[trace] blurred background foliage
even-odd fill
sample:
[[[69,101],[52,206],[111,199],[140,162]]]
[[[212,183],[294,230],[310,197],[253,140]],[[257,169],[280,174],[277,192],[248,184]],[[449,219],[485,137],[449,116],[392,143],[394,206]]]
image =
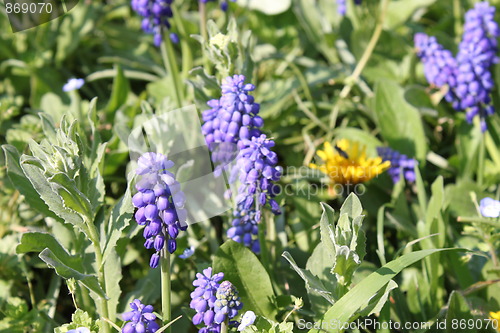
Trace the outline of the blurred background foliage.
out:
[[[498,248],[498,225],[456,222],[458,217],[478,217],[476,202],[487,196],[500,196],[500,118],[497,114],[489,118],[485,136],[446,103],[439,103],[442,93],[428,86],[413,46],[413,36],[417,31],[434,35],[446,47],[456,52],[465,11],[476,1],[389,0],[384,21],[380,23],[380,1],[367,0],[359,7],[348,1],[348,14],[344,18],[337,13],[335,1],[325,0],[257,1],[250,7],[232,3],[226,14],[214,3],[208,3],[209,32],[214,36],[220,32],[231,39],[230,46],[221,50],[215,39],[204,42],[192,35],[199,35],[198,1],[177,1],[173,26],[182,41],[175,48],[182,79],[185,84],[185,106],[194,103],[201,112],[209,98],[219,98],[217,90],[225,67],[245,74],[257,88],[254,94],[266,123],[265,131],[275,139],[284,175],[282,183],[292,189],[293,195],[284,193],[279,197],[286,211],[276,219],[275,269],[270,276],[282,294],[303,297],[307,304],[295,316],[316,318],[321,304],[311,304],[303,282],[280,256],[281,250],[289,251],[299,267],[305,267],[309,257],[319,242],[320,201],[326,201],[338,210],[347,194],[333,198],[322,188],[312,198],[306,190],[319,181],[299,168],[310,164],[318,147],[328,140],[345,138],[365,144],[369,155],[376,155],[375,147],[386,144],[418,160],[420,174],[415,184],[393,184],[386,174],[364,185],[360,199],[366,214],[364,226],[368,241],[365,260],[354,276],[355,282],[393,258],[414,239],[422,239],[413,248],[463,247],[472,250],[466,257],[454,252],[433,256],[404,271],[396,280],[401,288],[395,289],[381,315],[406,321],[429,320],[442,316],[445,307],[464,298],[472,316],[485,317],[489,311],[500,311],[500,285],[490,282],[499,278],[500,268],[491,256]],[[13,34],[3,8],[0,12],[0,144],[10,144],[18,154],[30,154],[29,141],[39,142],[46,136],[40,114],[51,119],[58,128],[64,115],[68,121],[79,120],[79,130],[90,140],[93,126],[106,145],[102,166],[106,207],[112,207],[127,190],[127,133],[155,110],[162,112],[173,108],[172,79],[163,67],[160,51],[140,29],[140,20],[126,0],[84,1],[66,15],[36,28]],[[0,332],[47,332],[70,320],[74,304],[64,283],[36,254],[17,255],[15,250],[23,231],[47,231],[63,237],[72,230],[27,201],[17,188],[16,178],[6,174],[10,156],[6,147],[0,161]],[[123,266],[118,312],[124,311],[130,300],[139,295],[145,304],[158,302],[159,271],[149,270],[147,250],[143,248],[136,223],[129,223],[116,247]],[[185,313],[194,272],[211,261],[210,228],[215,231],[216,244],[223,242],[224,216],[196,226],[180,240],[178,253],[190,245],[197,245],[196,258],[174,261],[173,300],[177,315]],[[359,76],[351,76],[362,59],[378,24],[381,35]],[[80,91],[63,92],[62,87],[72,76],[87,80]],[[76,302],[93,315],[92,302],[84,297]],[[207,51],[211,65],[203,71],[203,46]],[[293,302],[285,297],[279,313],[281,317]],[[185,315],[177,329],[188,332],[190,324]],[[496,86],[500,86],[500,66],[493,68]],[[89,101],[97,96],[96,113],[92,114]],[[499,89],[493,94],[494,105],[500,105]],[[489,1],[498,8],[500,1]]]

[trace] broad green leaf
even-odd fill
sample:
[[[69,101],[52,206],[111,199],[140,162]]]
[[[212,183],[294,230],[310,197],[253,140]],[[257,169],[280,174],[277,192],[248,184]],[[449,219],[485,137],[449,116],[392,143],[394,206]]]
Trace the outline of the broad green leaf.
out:
[[[376,295],[377,292],[389,283],[390,280],[405,268],[426,257],[434,253],[445,251],[463,251],[463,249],[454,248],[452,249],[442,249],[422,250],[404,255],[388,263],[364,279],[334,304],[327,312],[321,320],[325,322],[331,322],[335,320],[342,323],[349,322],[353,317],[369,299]],[[332,329],[328,332],[340,332],[339,329]],[[320,332],[319,330],[313,329],[308,332]]]
[[[398,1],[390,1],[388,5],[385,24],[388,28],[393,29],[398,26],[403,24],[410,19],[411,16],[419,9],[423,7],[427,7],[431,5],[438,0],[400,0]]]
[[[54,268],[57,274],[65,279],[73,278],[78,281],[91,291],[92,291],[102,298],[107,298],[98,281],[96,276],[94,275],[85,274],[66,265],[53,253],[50,249],[46,248],[38,255],[49,267]]]
[[[131,197],[130,188],[128,188],[122,198],[116,203],[111,212],[107,225],[107,230],[105,230],[106,240],[102,247],[103,257],[102,262],[105,263],[110,252],[112,252],[116,245],[116,244],[120,237],[124,228],[128,226],[133,214],[134,209],[132,204]]]
[[[451,333],[456,333],[460,332],[467,333],[472,333],[477,332],[477,327],[475,324],[474,318],[471,313],[471,309],[468,304],[467,301],[463,295],[456,291],[452,291],[448,303],[448,310],[446,316],[446,332]],[[465,329],[461,324],[466,323]],[[472,324],[473,325],[468,325],[470,319]]]
[[[130,85],[128,80],[125,76],[123,71],[120,65],[116,65],[116,75],[114,79],[113,84],[111,95],[108,103],[105,109],[109,112],[114,112],[123,105],[124,105],[127,100],[128,95],[130,90]]]
[[[75,225],[88,236],[89,236],[88,230],[81,215],[76,212],[65,207],[63,198],[58,193],[54,192],[52,186],[45,177],[41,169],[38,165],[38,160],[29,156],[23,155],[21,158],[21,167],[38,193],[41,199],[48,205],[49,209],[62,219],[63,219],[65,223],[69,223]]]
[[[397,283],[392,280],[390,280],[388,284],[382,289],[378,292],[376,296],[370,299],[366,307],[362,307],[360,314],[360,316],[369,316],[372,314],[379,313],[382,309],[386,303],[389,296],[390,291],[398,287]]]
[[[333,289],[332,291],[326,290],[326,288],[318,277],[314,276],[309,270],[299,268],[296,263],[292,257],[289,253],[285,251],[282,255],[290,264],[291,266],[298,274],[304,281],[306,284],[306,288],[311,290],[319,294],[327,300],[330,304],[334,304],[335,300],[332,296]]]
[[[420,114],[417,109],[410,105],[404,98],[404,91],[396,82],[388,80],[381,80],[377,82],[375,89],[375,109],[376,121],[381,131],[382,136],[387,140],[392,148],[411,157],[414,156],[421,161],[425,160],[427,148],[426,139]]]
[[[115,321],[117,310],[118,303],[122,292],[120,286],[120,282],[122,279],[122,269],[120,257],[117,254],[114,248],[108,252],[108,260],[103,264],[104,274],[106,278],[105,283],[106,281],[105,291],[109,298],[107,302],[108,312],[109,319]],[[99,305],[100,301],[95,303]]]
[[[331,293],[331,297],[335,300],[339,298],[336,292],[336,278],[331,272],[331,270],[334,265],[334,259],[331,253],[329,253],[323,243],[321,241],[316,247],[306,263],[306,270],[310,271],[312,275],[317,276],[327,290]],[[319,294],[308,290],[309,297],[313,311],[318,314],[326,312],[331,304],[330,302]]]
[[[344,202],[340,210],[340,214],[347,214],[350,219],[353,219],[361,215],[362,211],[363,211],[361,203],[358,198],[354,193],[351,193]]]
[[[58,218],[54,213],[50,211],[45,202],[44,202],[22,170],[19,162],[20,160],[20,156],[16,148],[10,145],[2,145],[2,148],[5,154],[5,161],[7,169],[7,174],[12,183],[25,198],[30,207],[36,209],[46,216],[49,216],[58,219]]]
[[[245,307],[252,309],[255,313],[266,317],[272,319],[276,316],[277,312],[275,305],[275,296],[269,275],[256,256],[247,248],[243,245],[230,240],[224,243],[219,249],[216,254],[213,261],[213,266],[214,272],[223,272],[226,279],[232,282],[238,290],[240,296]]]
[[[334,256],[336,252],[335,244],[333,240],[335,239],[334,229],[334,209],[324,203],[320,203],[323,210],[323,213],[321,217],[320,223],[321,241],[329,252]]]
[[[82,262],[80,257],[75,257],[69,254],[67,250],[63,247],[55,237],[48,233],[36,232],[30,232],[22,234],[21,240],[19,244],[16,248],[16,253],[41,252],[46,248],[50,249],[52,253],[56,256],[67,266],[73,268],[77,270],[83,270]]]

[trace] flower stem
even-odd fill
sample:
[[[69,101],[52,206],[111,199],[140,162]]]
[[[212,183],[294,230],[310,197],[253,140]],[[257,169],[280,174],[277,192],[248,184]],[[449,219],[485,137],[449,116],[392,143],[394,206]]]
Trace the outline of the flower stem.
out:
[[[262,263],[268,273],[270,272],[269,261],[269,255],[265,236],[266,226],[265,224],[262,220],[258,225],[258,237],[260,245],[260,250]]]
[[[199,5],[200,25],[200,29],[201,35],[204,41],[204,43],[208,43],[207,21],[206,12],[206,4],[200,0]],[[209,61],[205,47],[202,44],[202,52],[204,68],[207,74],[211,74],[210,64]]]
[[[96,257],[96,261],[98,281],[105,294],[106,292],[106,286],[104,270],[102,253],[99,242],[99,236],[97,230],[95,226],[91,221],[87,221],[88,230],[94,249]],[[101,313],[102,317],[109,318],[108,305],[107,300],[101,297],[100,300]],[[110,333],[110,327],[108,323],[104,322],[102,324],[102,329],[103,333]]]
[[[485,163],[485,159],[486,141],[484,133],[481,133],[481,137],[479,147],[478,164],[477,179],[478,185],[481,186],[483,185],[484,175]]]
[[[228,331],[228,319],[227,319],[221,323],[221,329],[220,333],[227,333]]]
[[[161,55],[166,69],[169,75],[171,76],[175,94],[176,103],[179,108],[182,106],[183,96],[183,91],[182,82],[180,77],[176,59],[172,43],[169,36],[163,30],[163,35],[162,42],[160,46]]]
[[[162,315],[163,325],[168,324],[171,320],[171,290],[170,267],[170,254],[167,249],[167,246],[164,246],[160,257],[161,277],[161,284],[162,306]],[[169,333],[171,332],[170,327],[164,332]]]

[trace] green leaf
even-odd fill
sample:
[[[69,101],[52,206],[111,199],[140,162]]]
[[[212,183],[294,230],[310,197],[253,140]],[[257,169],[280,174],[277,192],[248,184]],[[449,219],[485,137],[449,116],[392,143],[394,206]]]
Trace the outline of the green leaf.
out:
[[[335,237],[333,228],[334,224],[334,209],[324,203],[320,203],[323,210],[323,213],[321,217],[320,223],[321,241],[329,252],[335,257],[336,250],[334,241]]]
[[[361,203],[358,198],[354,193],[351,193],[344,202],[340,210],[340,214],[347,214],[350,219],[352,219],[356,218],[361,215],[361,214],[363,210]]]
[[[39,161],[35,158],[24,155],[21,158],[21,167],[38,193],[39,197],[46,203],[51,211],[65,221],[63,222],[72,224],[76,226],[88,236],[89,236],[88,230],[81,215],[76,212],[65,207],[64,200],[58,193],[54,192],[50,184],[42,172],[41,168],[39,166]]]
[[[405,268],[426,257],[434,253],[445,251],[463,251],[463,249],[455,248],[451,249],[442,249],[422,250],[404,255],[388,263],[364,279],[334,304],[327,312],[321,320],[325,322],[330,322],[334,320],[341,323],[350,322],[354,316],[369,299],[376,295],[378,291],[388,284],[390,280]],[[340,332],[339,329],[332,329],[328,332]],[[308,332],[321,332],[317,329],[313,329]]]
[[[94,275],[85,274],[66,265],[53,253],[50,249],[46,248],[38,256],[50,267],[54,268],[57,274],[65,279],[73,278],[78,281],[91,291],[92,291],[102,298],[107,298],[98,281],[96,276]]]
[[[75,257],[69,254],[67,250],[63,247],[55,237],[48,233],[36,232],[30,232],[22,234],[20,244],[16,248],[16,253],[41,252],[47,248],[51,250],[64,264],[77,270],[83,270],[82,262],[80,257]]]
[[[130,188],[127,188],[127,190],[123,196],[113,208],[109,220],[107,224],[107,229],[104,234],[105,234],[107,238],[102,248],[103,256],[102,262],[105,263],[109,254],[115,247],[117,242],[122,234],[123,229],[128,226],[133,214],[134,209],[132,204],[131,197]]]
[[[16,148],[10,145],[1,145],[5,155],[5,161],[7,169],[7,174],[11,182],[24,197],[29,206],[39,211],[46,216],[52,217],[58,219],[58,217],[52,212],[51,212],[46,204],[42,199],[24,173],[19,162],[20,156]]]
[[[116,75],[114,79],[113,84],[111,95],[108,103],[105,109],[109,112],[114,112],[123,105],[124,105],[127,100],[128,95],[130,90],[130,85],[128,80],[125,76],[123,71],[120,65],[116,65]]]
[[[309,270],[299,268],[296,263],[292,257],[289,253],[285,251],[282,255],[290,264],[291,266],[299,275],[306,283],[306,288],[311,290],[319,294],[327,300],[330,304],[334,304],[335,300],[332,296],[333,289],[332,291],[328,291],[318,277],[314,276]]]
[[[404,97],[404,91],[396,82],[388,80],[382,80],[377,82],[375,89],[375,110],[376,120],[382,135],[392,148],[411,157],[415,156],[421,161],[425,160],[427,148],[425,135],[421,118],[418,110],[409,104]]]
[[[436,0],[401,0],[397,1],[390,1],[387,10],[386,19],[385,23],[388,28],[391,29],[403,24],[414,14],[414,12],[420,8],[429,6],[436,2]]]
[[[473,326],[466,325],[466,327],[461,327],[460,322],[467,323],[471,320],[474,321],[474,318],[471,313],[471,309],[468,304],[464,296],[456,291],[452,291],[448,303],[448,310],[446,316],[446,332],[453,333],[463,332],[466,333],[472,333],[477,332],[476,326],[472,325]],[[460,325],[456,325],[457,321]],[[455,325],[452,325],[453,322]]]
[[[265,269],[255,255],[247,248],[243,245],[230,240],[224,243],[219,249],[215,255],[213,262],[213,266],[214,272],[223,272],[226,279],[232,282],[238,290],[240,296],[245,307],[252,309],[255,313],[272,319],[276,316],[277,312],[275,305],[275,297],[270,278]]]

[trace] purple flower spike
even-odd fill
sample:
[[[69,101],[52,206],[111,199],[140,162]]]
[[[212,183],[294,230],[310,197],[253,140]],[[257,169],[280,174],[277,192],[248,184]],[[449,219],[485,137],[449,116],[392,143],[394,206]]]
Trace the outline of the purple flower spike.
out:
[[[154,310],[151,305],[146,305],[142,304],[140,300],[136,299],[130,304],[132,311],[127,312],[123,313],[122,317],[124,321],[128,321],[122,329],[122,333],[152,333],[156,332],[159,328],[159,326],[156,322],[156,316],[153,312]]]
[[[141,225],[145,225],[143,235],[146,240],[144,246],[149,249],[154,248],[156,252],[151,256],[150,265],[153,269],[159,266],[160,254],[165,245],[170,253],[175,252],[177,245],[176,240],[180,231],[186,229],[186,213],[183,207],[185,202],[185,197],[182,191],[180,191],[180,185],[175,179],[174,175],[167,170],[175,164],[165,156],[158,153],[149,152],[142,155],[138,160],[138,165],[136,172],[139,177],[136,186],[137,192],[132,199],[133,205],[138,208],[135,214],[136,221]]]
[[[403,174],[404,179],[408,182],[414,182],[416,178],[415,175],[414,168],[417,163],[416,159],[409,158],[405,155],[398,152],[388,147],[378,147],[377,151],[381,158],[385,161],[391,161],[391,166],[388,172],[392,179],[395,184],[400,180],[401,171]]]
[[[162,41],[162,30],[171,28],[170,20],[173,16],[171,5],[174,0],[132,0],[131,5],[133,10],[143,17],[142,24],[141,24],[143,31],[149,34],[152,34],[155,46],[159,47]],[[175,33],[170,33],[169,36],[173,43],[178,43],[179,39]]]

